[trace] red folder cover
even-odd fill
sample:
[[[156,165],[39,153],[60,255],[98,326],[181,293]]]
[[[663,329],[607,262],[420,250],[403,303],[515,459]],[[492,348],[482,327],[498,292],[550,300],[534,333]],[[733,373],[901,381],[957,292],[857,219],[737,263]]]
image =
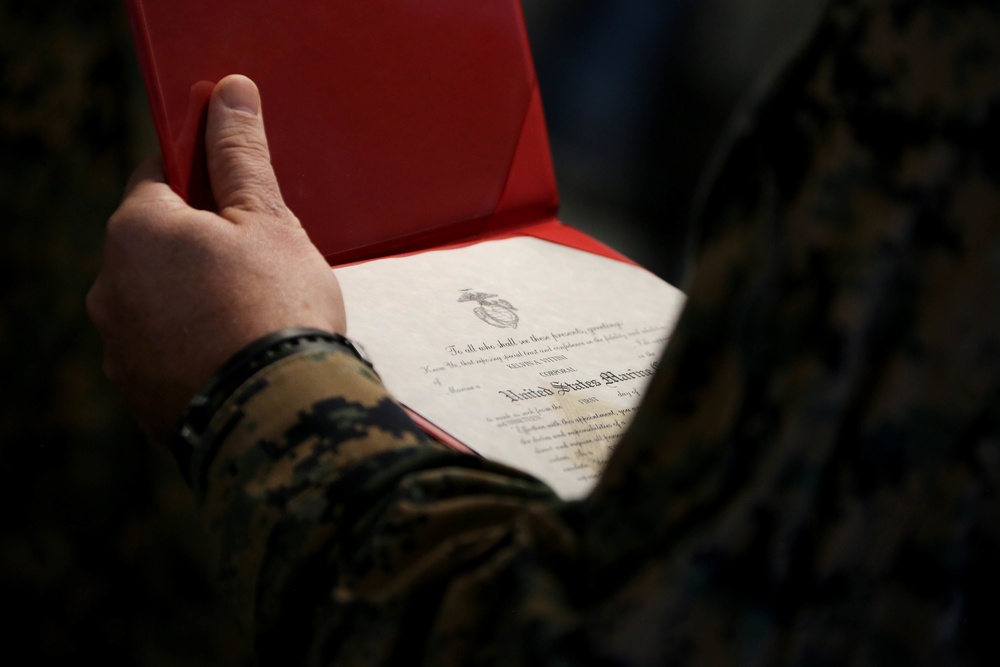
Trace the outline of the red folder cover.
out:
[[[127,0],[135,42],[170,184],[193,205],[211,209],[203,146],[205,107],[214,82],[233,72],[252,77],[261,91],[272,160],[285,199],[331,266],[498,236],[529,234],[620,259],[626,258],[588,236],[556,221],[558,199],[541,103],[519,0],[296,0],[241,2],[230,0]]]

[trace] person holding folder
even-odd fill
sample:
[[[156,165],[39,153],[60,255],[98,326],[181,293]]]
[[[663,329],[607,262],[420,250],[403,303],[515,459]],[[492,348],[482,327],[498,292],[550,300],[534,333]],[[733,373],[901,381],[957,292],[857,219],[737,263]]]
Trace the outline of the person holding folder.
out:
[[[255,85],[243,76],[226,77],[212,92],[206,134],[209,173],[219,213],[192,210],[168,188],[155,161],[138,169],[108,227],[105,262],[88,298],[89,314],[106,343],[105,366],[151,439],[177,444],[213,537],[218,570],[262,662],[356,665],[972,663],[996,660],[991,611],[1000,590],[1000,258],[1000,8],[988,2],[844,0],[833,2],[819,30],[740,129],[703,202],[697,263],[684,312],[639,410],[591,495],[568,503],[526,474],[436,445],[410,421],[348,338],[337,281],[283,202],[269,162],[263,109]]]

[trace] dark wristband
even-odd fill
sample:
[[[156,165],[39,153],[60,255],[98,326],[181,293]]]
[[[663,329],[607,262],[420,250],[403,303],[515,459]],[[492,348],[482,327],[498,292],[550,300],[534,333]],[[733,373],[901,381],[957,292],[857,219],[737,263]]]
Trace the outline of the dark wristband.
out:
[[[192,456],[195,449],[201,446],[204,435],[213,417],[225,402],[248,380],[259,371],[272,363],[296,354],[311,351],[321,352],[332,351],[345,352],[361,360],[374,371],[372,364],[360,347],[342,335],[311,328],[294,327],[284,329],[265,336],[247,346],[226,361],[204,387],[189,403],[182,414],[177,428],[170,442],[171,449],[181,469],[186,481],[190,482]]]

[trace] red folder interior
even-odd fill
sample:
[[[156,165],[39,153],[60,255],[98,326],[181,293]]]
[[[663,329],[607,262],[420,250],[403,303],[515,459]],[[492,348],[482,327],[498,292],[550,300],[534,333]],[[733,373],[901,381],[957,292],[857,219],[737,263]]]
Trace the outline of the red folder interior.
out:
[[[260,87],[272,159],[284,197],[331,265],[520,233],[525,233],[621,259],[620,255],[587,236],[555,221],[558,198],[540,97],[518,0],[364,0],[284,0],[280,3],[227,0],[127,0],[134,34],[169,183],[194,206],[213,208],[204,155],[204,110],[214,82],[231,73],[246,74]]]

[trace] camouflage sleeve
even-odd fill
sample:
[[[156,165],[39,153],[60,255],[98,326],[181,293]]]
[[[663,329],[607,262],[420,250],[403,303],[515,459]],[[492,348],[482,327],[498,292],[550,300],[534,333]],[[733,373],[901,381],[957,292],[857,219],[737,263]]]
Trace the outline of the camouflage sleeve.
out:
[[[1000,146],[1000,2],[970,0],[839,0],[832,3],[815,36],[743,121],[704,201],[697,263],[684,312],[644,403],[583,511],[589,560],[605,582],[599,594],[613,601],[593,637],[620,664],[693,664],[898,665],[993,664],[998,658],[993,619],[1000,588]]]
[[[457,643],[439,638],[438,645],[424,646],[431,623],[441,623],[437,634],[448,637],[448,622],[466,621],[482,600],[469,605],[472,581],[448,603],[442,599],[442,588],[451,576],[504,554],[518,538],[534,545],[535,537],[515,537],[515,533],[547,533],[543,540],[559,543],[563,530],[553,518],[526,508],[554,506],[557,501],[547,487],[527,476],[429,441],[362,362],[344,353],[301,353],[268,366],[246,382],[214,416],[208,437],[220,442],[211,460],[194,462],[204,468],[198,493],[210,528],[221,585],[228,591],[244,627],[252,634],[258,658],[289,664],[337,656],[338,664],[378,665],[426,651],[429,664],[463,664],[460,651],[452,663],[435,655],[445,647],[456,652]],[[452,619],[440,607],[452,605],[461,612]]]
[[[995,664],[993,607],[1000,593],[1000,204],[1000,9],[992,0],[837,0],[814,37],[746,122],[706,199],[698,264],[685,311],[639,411],[592,495],[580,502],[562,503],[536,480],[480,459],[451,452],[423,437],[363,364],[345,354],[298,355],[267,367],[239,390],[212,422],[219,451],[205,466],[202,500],[214,538],[220,577],[231,589],[262,663],[374,665],[929,664]]]

